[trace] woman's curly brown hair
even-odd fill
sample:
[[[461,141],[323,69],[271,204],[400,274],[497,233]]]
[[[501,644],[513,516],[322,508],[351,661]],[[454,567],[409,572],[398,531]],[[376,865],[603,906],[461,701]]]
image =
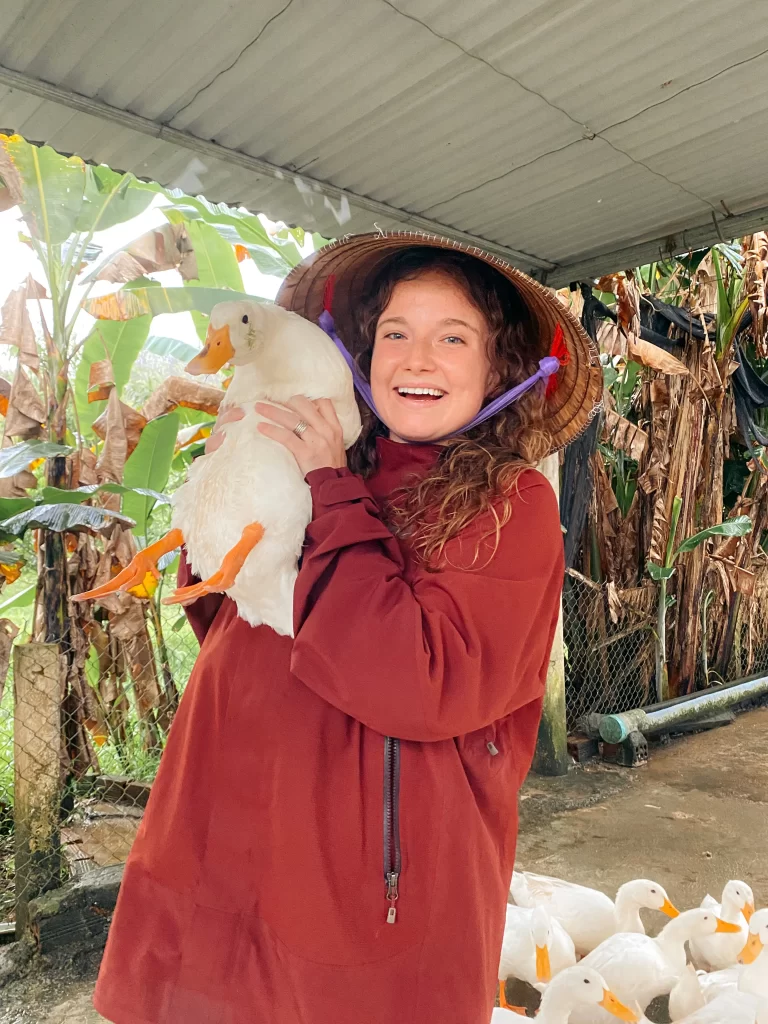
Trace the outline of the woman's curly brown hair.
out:
[[[388,510],[389,523],[428,567],[437,567],[447,543],[479,516],[489,513],[493,525],[488,532],[497,534],[510,517],[512,496],[519,474],[537,464],[548,453],[552,439],[541,424],[544,401],[543,386],[532,389],[495,416],[444,445],[433,471],[397,493]],[[482,314],[488,326],[489,358],[499,384],[487,397],[490,401],[536,372],[542,354],[528,309],[513,284],[487,263],[462,252],[415,246],[394,255],[379,271],[355,313],[360,367],[369,378],[377,324],[399,281],[412,280],[427,272],[440,272],[452,278]],[[365,476],[371,475],[376,466],[376,440],[388,436],[388,429],[367,408],[362,410],[364,430],[349,454],[350,469]]]

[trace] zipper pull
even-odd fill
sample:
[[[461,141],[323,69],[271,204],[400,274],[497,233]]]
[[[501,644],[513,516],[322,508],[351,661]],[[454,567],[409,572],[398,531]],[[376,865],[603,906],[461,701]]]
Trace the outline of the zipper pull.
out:
[[[399,896],[398,889],[398,872],[389,872],[387,876],[387,890],[386,897],[389,904],[387,915],[387,924],[395,924],[397,912],[395,904]]]
[[[494,757],[498,755],[499,751],[495,744],[490,740],[486,745],[489,752]]]

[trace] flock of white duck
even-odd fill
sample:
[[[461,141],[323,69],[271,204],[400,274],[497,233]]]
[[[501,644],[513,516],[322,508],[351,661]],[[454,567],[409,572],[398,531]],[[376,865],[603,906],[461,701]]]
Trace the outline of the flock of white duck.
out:
[[[614,902],[602,892],[555,878],[517,871],[512,881],[499,972],[500,1007],[493,1011],[492,1024],[507,1024],[526,1019],[525,1013],[507,1005],[505,983],[509,977],[525,981],[542,993],[537,1024],[610,1024],[617,1019],[635,1023],[648,1021],[644,1014],[652,1000],[668,995],[671,1021],[691,1024],[768,1024],[768,908],[756,912],[752,888],[742,881],[728,881],[719,903],[708,894],[698,908],[679,913],[660,884],[646,880],[633,880],[620,887]],[[659,911],[671,919],[654,939],[646,935],[640,910]]]

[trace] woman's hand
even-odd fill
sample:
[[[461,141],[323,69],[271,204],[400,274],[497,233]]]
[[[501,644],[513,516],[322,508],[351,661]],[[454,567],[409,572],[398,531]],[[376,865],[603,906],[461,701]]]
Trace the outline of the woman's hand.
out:
[[[294,456],[304,476],[317,468],[341,468],[346,466],[346,455],[343,439],[343,431],[332,402],[328,399],[311,400],[297,395],[282,406],[256,403],[256,412],[271,422],[259,423],[259,431],[266,436],[284,445]],[[304,425],[305,429],[295,432],[295,428]]]

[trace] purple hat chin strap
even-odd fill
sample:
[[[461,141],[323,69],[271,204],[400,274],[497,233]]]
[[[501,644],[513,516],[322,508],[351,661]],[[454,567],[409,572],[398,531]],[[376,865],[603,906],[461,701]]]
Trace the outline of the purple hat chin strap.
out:
[[[523,395],[540,381],[546,381],[561,368],[560,360],[555,356],[546,356],[540,360],[537,372],[501,395],[480,410],[477,415],[460,429],[448,436],[461,434],[491,418]],[[323,310],[318,321],[319,325],[333,342],[342,355],[351,372],[355,386],[367,405],[380,421],[384,422],[377,409],[373,400],[370,384],[366,381],[355,361],[336,332],[332,315],[328,310]],[[428,442],[432,443],[448,439],[444,437]],[[415,444],[424,442],[407,442]]]

